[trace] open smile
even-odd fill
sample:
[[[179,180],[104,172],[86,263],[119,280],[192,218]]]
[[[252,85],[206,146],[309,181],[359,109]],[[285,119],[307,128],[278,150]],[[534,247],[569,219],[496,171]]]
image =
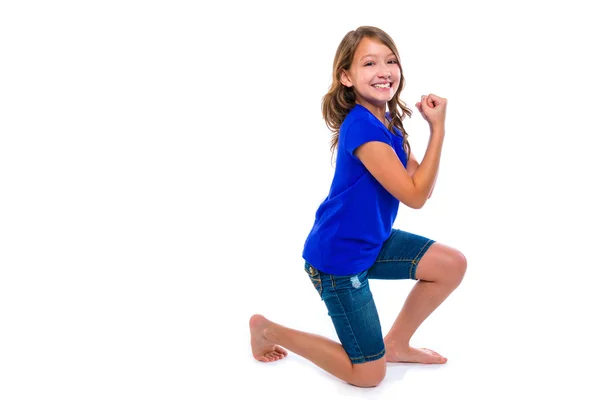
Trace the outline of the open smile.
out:
[[[375,84],[371,86],[375,88],[375,89],[384,90],[390,89],[392,87],[392,83],[390,82],[388,82],[386,83]]]

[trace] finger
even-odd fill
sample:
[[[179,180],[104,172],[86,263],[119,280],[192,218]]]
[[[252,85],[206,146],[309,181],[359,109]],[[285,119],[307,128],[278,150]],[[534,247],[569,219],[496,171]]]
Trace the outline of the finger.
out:
[[[427,96],[423,95],[421,97],[421,103],[420,101],[421,106],[423,109],[428,106],[426,99],[426,97]]]
[[[434,94],[429,94],[429,98],[431,98],[436,106],[437,105],[444,103],[446,100],[446,99],[441,97]]]
[[[427,97],[427,103],[429,107],[433,108],[436,104],[434,104],[434,101],[431,94],[428,96]]]

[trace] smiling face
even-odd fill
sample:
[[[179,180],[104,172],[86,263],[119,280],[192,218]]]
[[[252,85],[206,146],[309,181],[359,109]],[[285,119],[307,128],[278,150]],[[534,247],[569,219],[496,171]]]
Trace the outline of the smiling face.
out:
[[[345,86],[354,88],[357,103],[362,105],[379,117],[383,117],[386,109],[386,105],[395,95],[400,83],[400,70],[398,58],[391,49],[376,39],[364,37],[357,46],[350,69],[342,71],[341,78],[341,83]]]

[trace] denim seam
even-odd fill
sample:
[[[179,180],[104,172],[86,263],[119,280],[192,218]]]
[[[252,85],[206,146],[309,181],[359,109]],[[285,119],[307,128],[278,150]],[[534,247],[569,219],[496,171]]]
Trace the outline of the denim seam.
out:
[[[350,360],[368,360],[379,356],[385,353],[385,348],[384,346],[384,350],[374,355],[367,356],[363,356],[358,358],[351,358],[350,356]]]
[[[425,248],[427,248],[429,244],[433,242],[432,238],[424,244],[415,258],[411,261],[412,266],[411,264],[410,273],[411,279],[416,279],[416,269],[417,265],[422,257]]]

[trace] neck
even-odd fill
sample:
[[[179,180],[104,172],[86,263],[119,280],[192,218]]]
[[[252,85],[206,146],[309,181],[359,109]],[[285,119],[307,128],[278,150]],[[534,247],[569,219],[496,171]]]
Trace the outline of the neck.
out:
[[[380,105],[382,106],[371,104],[372,103],[357,100],[356,103],[359,104],[367,109],[378,119],[385,125],[387,124],[385,117],[386,108],[386,104]]]

